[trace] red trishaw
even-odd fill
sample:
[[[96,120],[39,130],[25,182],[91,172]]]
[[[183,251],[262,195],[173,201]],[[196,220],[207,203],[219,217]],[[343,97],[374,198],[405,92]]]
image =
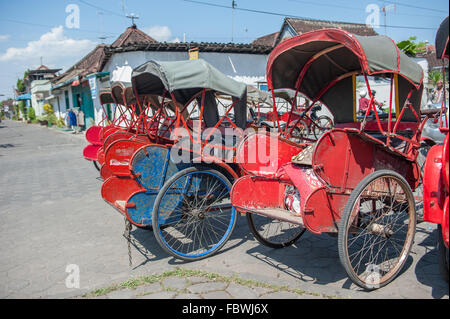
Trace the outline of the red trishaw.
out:
[[[438,224],[438,242],[437,240],[439,268],[443,277],[448,283],[449,277],[449,126],[447,114],[445,79],[445,69],[443,66],[444,98],[443,96],[440,112],[440,131],[447,135],[443,144],[433,146],[428,153],[424,168],[423,185],[423,199],[424,221]],[[437,58],[444,61],[449,59],[449,19],[448,17],[441,23],[436,36],[436,50]]]
[[[242,170],[249,174],[235,181],[231,194],[232,205],[239,211],[246,214],[251,231],[260,242],[271,247],[280,248],[294,243],[307,230],[315,234],[337,235],[340,260],[351,280],[360,287],[370,290],[385,286],[400,273],[408,257],[414,238],[416,223],[416,213],[413,191],[419,183],[420,171],[416,162],[421,132],[420,104],[422,93],[423,72],[420,66],[401,52],[390,38],[383,36],[366,37],[354,35],[339,29],[327,29],[303,34],[284,41],[273,50],[268,60],[267,77],[270,90],[293,89],[298,94],[302,93],[312,101],[307,113],[318,101],[327,106],[334,118],[335,128],[325,133],[314,143],[295,143],[288,140],[299,119],[290,116],[282,134],[258,133],[247,136],[238,147],[237,158]],[[382,116],[376,112],[370,82],[371,75],[389,80],[390,99],[389,113]],[[370,106],[361,121],[357,117],[356,88],[357,76],[363,76],[370,96]]]

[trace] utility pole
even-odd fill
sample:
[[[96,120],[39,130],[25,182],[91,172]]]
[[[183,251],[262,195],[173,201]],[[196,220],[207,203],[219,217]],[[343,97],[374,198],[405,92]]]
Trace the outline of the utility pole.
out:
[[[390,11],[396,12],[396,6],[395,4],[385,5],[385,2],[383,2],[384,6],[383,6],[382,10],[384,17],[384,24],[385,34],[387,37],[387,12]]]
[[[237,5],[235,0],[232,0],[232,41],[231,41],[233,44],[234,40],[234,12]]]

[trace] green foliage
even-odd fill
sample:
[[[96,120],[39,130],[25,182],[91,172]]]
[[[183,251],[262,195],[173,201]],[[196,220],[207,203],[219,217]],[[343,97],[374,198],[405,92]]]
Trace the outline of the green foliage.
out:
[[[61,117],[59,117],[57,121],[57,124],[56,124],[58,128],[62,128],[65,127],[65,122],[63,118]]]
[[[28,115],[25,109],[25,102],[23,101],[19,101],[18,106],[19,104],[19,109],[21,114],[25,120],[28,120]]]
[[[32,123],[35,123],[36,121],[36,115],[33,107],[29,107],[28,110],[28,119],[32,121]]]
[[[443,75],[441,71],[439,70],[433,70],[428,73],[428,81],[434,86],[436,86],[438,81],[442,81],[443,79]]]
[[[416,36],[412,36],[407,40],[401,41],[397,43],[398,48],[402,50],[405,54],[411,57],[416,57],[417,54],[425,51],[426,47],[426,42],[416,42],[417,38]]]
[[[16,85],[17,90],[21,93],[24,93],[26,89],[26,85],[24,80],[22,79],[18,79]]]
[[[45,118],[48,122],[49,126],[57,125],[58,120],[55,114],[54,113],[52,114],[48,114]]]

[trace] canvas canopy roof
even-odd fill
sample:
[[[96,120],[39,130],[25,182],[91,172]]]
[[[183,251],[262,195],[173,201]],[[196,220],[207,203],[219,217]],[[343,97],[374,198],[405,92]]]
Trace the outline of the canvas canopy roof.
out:
[[[115,102],[112,97],[111,90],[112,89],[101,89],[99,93],[100,102],[102,105],[107,104],[115,104]]]
[[[136,102],[132,87],[130,82],[115,81],[111,83],[111,91],[113,98],[116,102],[116,104],[127,106],[131,104],[135,104]]]
[[[149,94],[160,95],[164,95],[164,90],[173,93],[178,103],[183,104],[187,103],[190,99],[205,88],[237,98],[242,98],[247,90],[245,84],[236,81],[223,74],[204,60],[196,60],[165,62],[149,61],[133,70],[132,77],[132,81],[135,91],[139,95],[145,95]]]
[[[445,57],[449,58],[449,17],[447,17],[441,24],[437,32],[435,41],[436,53],[438,59],[442,59]]]
[[[135,93],[139,96],[143,96],[154,95],[163,96],[166,91],[172,94],[178,105],[185,105],[195,97],[199,105],[201,104],[201,95],[197,95],[205,89],[208,89],[205,96],[203,118],[207,127],[214,127],[219,121],[218,105],[215,99],[215,93],[223,94],[231,96],[234,102],[235,124],[241,128],[245,128],[246,124],[246,98],[247,88],[245,84],[236,81],[223,74],[204,60],[197,60],[178,61],[168,62],[149,61],[133,70],[132,77],[132,83]]]
[[[394,42],[386,36],[358,36],[339,29],[326,29],[307,33],[288,39],[275,48],[269,57],[267,68],[267,76],[269,88],[273,90],[283,88],[298,90],[313,101],[317,100],[323,102],[333,114],[336,123],[353,122],[353,103],[354,95],[352,75],[362,75],[390,76],[392,74],[398,74],[399,105],[403,106],[410,91],[414,90],[410,100],[415,108],[419,112],[422,88],[423,70],[419,65],[400,51]],[[403,119],[412,120],[414,115],[410,111],[405,113]]]

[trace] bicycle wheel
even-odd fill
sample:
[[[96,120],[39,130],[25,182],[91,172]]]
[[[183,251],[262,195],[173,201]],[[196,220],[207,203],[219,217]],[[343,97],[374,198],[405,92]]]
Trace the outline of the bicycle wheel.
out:
[[[229,238],[235,226],[237,214],[231,203],[230,196],[231,184],[226,177],[216,170],[196,167],[191,167],[177,173],[166,182],[160,191],[155,201],[152,214],[152,224],[156,238],[161,247],[173,257],[187,261],[199,260],[208,257],[220,250]]]
[[[300,120],[292,131],[288,139],[295,142],[300,143],[304,142],[305,138],[309,138],[310,130],[308,126],[305,121],[301,120]],[[286,124],[282,124],[280,128],[283,133],[282,133],[283,135],[286,127]],[[292,122],[289,126],[288,131],[292,128]]]
[[[351,280],[360,287],[369,290],[373,290],[384,286],[394,279],[402,269],[411,249],[413,243],[416,224],[416,216],[414,198],[410,186],[402,176],[395,172],[387,170],[381,170],[368,175],[359,183],[350,196],[344,209],[339,227],[338,240],[340,260]]]
[[[334,124],[331,118],[325,115],[322,115],[315,121],[313,132],[314,135],[317,140],[321,137],[321,135],[332,128]]]
[[[251,213],[247,213],[246,216],[249,227],[254,237],[262,244],[269,247],[277,249],[289,246],[293,244],[303,235],[306,230],[303,226],[281,221]]]

